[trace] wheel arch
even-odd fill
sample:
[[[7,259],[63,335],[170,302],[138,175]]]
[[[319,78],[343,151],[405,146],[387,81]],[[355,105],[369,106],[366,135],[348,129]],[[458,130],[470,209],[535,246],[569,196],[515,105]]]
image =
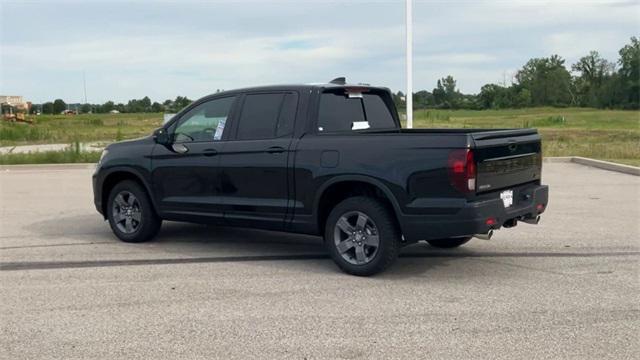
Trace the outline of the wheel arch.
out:
[[[109,196],[112,189],[119,183],[126,180],[134,181],[143,187],[147,193],[147,194],[157,215],[158,211],[153,194],[149,185],[144,179],[144,177],[136,170],[128,168],[115,168],[109,170],[109,172],[104,176],[101,187],[101,204],[103,216],[106,218],[107,214],[107,205]]]
[[[381,181],[372,177],[363,175],[346,175],[333,178],[322,185],[319,189],[314,203],[315,215],[315,219],[318,229],[318,234],[324,231],[325,224],[331,209],[341,201],[349,197],[361,195],[372,196],[381,200],[385,203],[390,206],[399,227],[402,228],[401,221],[401,210],[396,198],[388,187]]]

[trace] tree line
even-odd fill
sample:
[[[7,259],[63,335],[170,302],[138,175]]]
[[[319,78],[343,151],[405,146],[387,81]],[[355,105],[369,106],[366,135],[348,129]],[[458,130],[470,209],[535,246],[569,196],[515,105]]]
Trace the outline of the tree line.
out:
[[[632,37],[629,43],[619,50],[619,57],[615,63],[603,58],[597,51],[592,51],[567,68],[564,59],[558,55],[542,58],[533,58],[517,71],[510,85],[504,84],[485,84],[478,94],[464,94],[459,91],[456,80],[450,75],[438,80],[433,91],[421,90],[413,94],[414,109],[434,108],[451,109],[488,109],[519,108],[543,106],[562,107],[572,106],[583,107],[629,109],[640,109],[640,40],[636,37]],[[176,113],[193,101],[181,95],[175,99],[162,102],[152,102],[146,95],[143,99],[132,99],[125,104],[108,101],[103,104],[74,104],[75,110],[84,113],[108,113],[114,110],[124,113],[151,112],[161,112]],[[61,99],[32,107],[32,112],[41,111],[46,114],[58,114],[71,107]],[[392,95],[396,106],[401,109],[406,108],[403,92],[399,91]]]
[[[141,99],[131,99],[126,104],[122,103],[115,103],[112,101],[108,101],[103,104],[67,104],[61,99],[57,99],[52,102],[47,102],[40,105],[35,105],[31,107],[31,112],[34,113],[40,112],[44,114],[59,114],[67,110],[82,113],[107,113],[115,111],[122,113],[163,112],[176,113],[194,101],[184,96],[178,96],[173,100],[168,99],[161,103],[157,102],[152,103],[149,97],[146,96]]]
[[[450,75],[438,80],[433,91],[422,90],[413,94],[414,108],[475,109],[489,109],[518,108],[542,106],[565,107],[569,106],[603,108],[640,109],[640,40],[636,37],[632,37],[629,43],[619,50],[619,59],[614,63],[603,58],[596,50],[582,57],[568,69],[563,58],[558,55],[542,58],[533,58],[517,71],[511,84],[487,84],[482,87],[479,94],[462,94],[457,88],[456,80]],[[396,92],[393,100],[399,108],[405,108],[403,92]]]

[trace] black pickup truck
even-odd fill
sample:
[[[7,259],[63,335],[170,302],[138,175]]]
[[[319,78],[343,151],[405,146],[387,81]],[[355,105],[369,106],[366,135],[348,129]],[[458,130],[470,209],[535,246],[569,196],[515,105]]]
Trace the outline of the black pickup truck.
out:
[[[330,83],[324,84],[256,87],[222,92],[196,100],[150,137],[111,144],[105,150],[93,176],[94,201],[97,209],[108,221],[115,235],[123,241],[140,242],[154,238],[163,220],[180,221],[258,228],[323,236],[328,252],[340,268],[351,275],[370,275],[382,271],[396,259],[401,246],[424,240],[434,247],[451,248],[464,244],[473,237],[489,239],[493,230],[523,222],[536,224],[548,201],[548,187],[541,184],[542,155],[540,137],[535,129],[402,129],[389,89],[369,86]]]

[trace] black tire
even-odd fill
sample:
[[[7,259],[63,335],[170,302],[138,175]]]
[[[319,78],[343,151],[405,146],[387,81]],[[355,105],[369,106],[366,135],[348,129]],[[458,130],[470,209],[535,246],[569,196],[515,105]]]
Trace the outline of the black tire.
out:
[[[465,244],[471,240],[471,237],[458,237],[460,238],[437,239],[431,240],[427,240],[430,246],[438,248],[442,248],[446,249],[459,247]]]
[[[125,242],[136,243],[147,241],[156,236],[161,226],[162,220],[157,216],[147,193],[138,183],[130,180],[125,180],[115,185],[109,195],[108,202],[106,207],[108,220],[111,228],[115,235],[121,240]],[[121,203],[124,198],[126,205],[132,210],[127,214],[122,214],[128,211],[122,211],[117,201]],[[132,231],[127,231],[128,220],[132,225]],[[127,200],[133,199],[131,207]],[[123,221],[123,216],[130,218]],[[123,198],[118,198],[119,194]],[[133,198],[129,197],[133,194]]]
[[[324,238],[328,252],[340,269],[349,274],[360,276],[369,276],[382,272],[387,268],[397,259],[401,242],[401,234],[392,211],[379,201],[369,197],[360,196],[346,199],[334,207],[330,213],[326,222]],[[356,245],[355,235],[341,241],[340,236],[348,236],[347,232],[341,231],[342,227],[338,226],[338,221],[349,216],[355,216],[357,221],[353,229],[359,228],[361,214],[366,216],[366,225],[361,227],[365,229],[362,233],[365,239],[361,241],[366,245]],[[356,251],[358,246],[362,247],[361,254],[370,253],[365,262],[353,264],[358,261]],[[352,247],[345,251],[339,252],[337,241],[342,245],[351,239]],[[367,245],[368,241],[375,238],[378,247]],[[345,258],[352,249],[354,254],[351,260]],[[342,234],[336,239],[336,232]]]

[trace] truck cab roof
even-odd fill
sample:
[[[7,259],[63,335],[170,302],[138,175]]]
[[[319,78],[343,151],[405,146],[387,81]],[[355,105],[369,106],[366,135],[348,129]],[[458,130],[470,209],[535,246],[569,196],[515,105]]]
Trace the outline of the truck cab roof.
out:
[[[240,88],[221,92],[220,93],[212,94],[209,96],[224,94],[233,94],[251,92],[287,91],[297,91],[301,92],[317,90],[353,89],[359,89],[364,92],[375,91],[391,92],[389,88],[385,87],[372,86],[367,84],[340,84],[329,82],[325,83],[293,84],[284,84],[266,85]]]

